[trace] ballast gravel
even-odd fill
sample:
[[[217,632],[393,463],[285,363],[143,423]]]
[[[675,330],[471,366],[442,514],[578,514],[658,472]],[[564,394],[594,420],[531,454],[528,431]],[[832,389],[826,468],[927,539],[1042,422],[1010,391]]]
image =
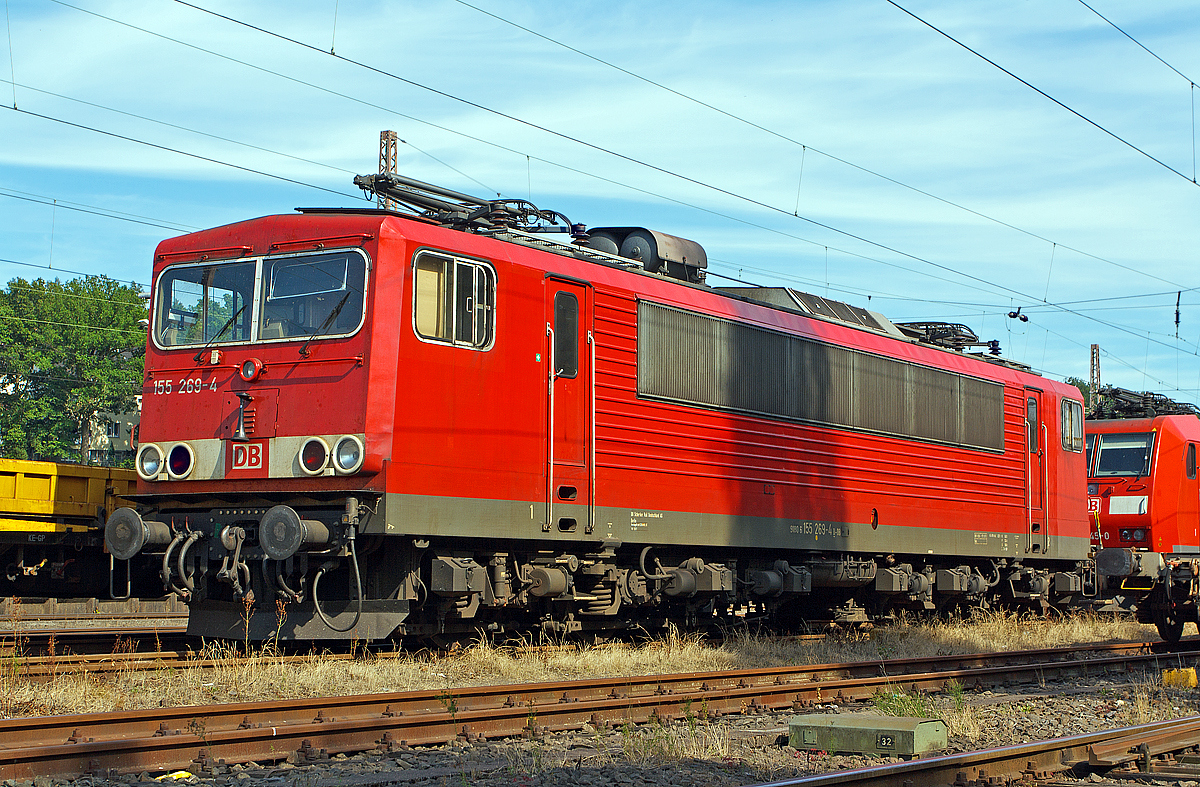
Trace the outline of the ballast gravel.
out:
[[[799,751],[785,744],[789,712],[604,730],[591,729],[549,734],[538,740],[514,739],[413,748],[381,754],[337,755],[325,762],[297,766],[286,763],[235,765],[209,773],[141,774],[106,780],[85,778],[68,782],[46,779],[4,781],[4,787],[119,787],[148,784],[185,784],[237,787],[264,785],[283,787],[434,787],[468,785],[491,787],[548,787],[552,785],[656,787],[680,787],[684,785],[742,785],[897,761],[884,758]],[[1163,690],[1148,677],[1141,680],[1100,679],[1083,686],[1073,683],[1049,683],[1022,691],[967,693],[961,699],[981,733],[972,740],[951,734],[945,754],[982,749],[1111,729],[1149,720],[1147,712],[1158,718],[1190,716],[1200,712],[1200,696],[1194,690]],[[878,712],[869,702],[818,706],[805,712],[848,713]]]

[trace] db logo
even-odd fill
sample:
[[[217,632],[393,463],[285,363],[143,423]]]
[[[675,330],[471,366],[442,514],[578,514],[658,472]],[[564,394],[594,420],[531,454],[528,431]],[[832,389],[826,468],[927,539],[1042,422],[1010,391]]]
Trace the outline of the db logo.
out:
[[[263,445],[259,443],[250,443],[246,444],[234,444],[230,469],[237,470],[255,470],[263,468]]]
[[[1101,509],[1100,502],[1100,498],[1089,498],[1088,503],[1088,509],[1089,513],[1099,513]]]

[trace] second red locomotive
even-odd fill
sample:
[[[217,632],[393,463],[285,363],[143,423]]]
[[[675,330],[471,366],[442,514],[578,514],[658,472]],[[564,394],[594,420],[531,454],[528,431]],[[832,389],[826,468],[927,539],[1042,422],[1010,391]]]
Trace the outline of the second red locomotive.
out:
[[[106,541],[117,558],[161,554],[162,579],[190,603],[189,633],[233,638],[448,637],[530,630],[561,633],[703,625],[762,616],[780,625],[814,621],[860,626],[902,610],[966,610],[1001,603],[1042,607],[1096,593],[1086,506],[1082,404],[1077,390],[995,359],[941,347],[873,312],[786,288],[707,287],[705,251],[695,243],[633,226],[590,231],[519,200],[482,200],[388,174],[356,180],[407,207],[406,211],[326,209],[261,218],[166,240],[157,248],[139,454],[138,509],[121,508],[107,522]]]
[[[1161,636],[1170,642],[1180,639],[1184,622],[1195,622],[1200,592],[1200,479],[1197,472],[1197,447],[1200,443],[1200,423],[1195,406],[1179,403],[1155,394],[1133,392],[1109,386],[1099,392],[1098,418],[1087,420],[1089,509],[1095,525],[1095,541],[1103,548],[1096,556],[1110,593],[1136,604],[1139,620],[1157,625]]]

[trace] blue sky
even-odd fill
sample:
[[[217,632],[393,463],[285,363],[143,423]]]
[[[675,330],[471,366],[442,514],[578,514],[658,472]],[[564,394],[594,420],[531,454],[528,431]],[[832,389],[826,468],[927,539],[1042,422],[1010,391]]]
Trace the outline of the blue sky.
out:
[[[399,132],[401,173],[467,193],[524,197],[589,225],[642,225],[697,241],[707,249],[712,273],[812,291],[878,310],[897,321],[933,319],[967,323],[984,339],[999,339],[1005,354],[1052,377],[1087,376],[1089,344],[1101,344],[1104,382],[1200,401],[1200,236],[1192,79],[1200,77],[1200,6],[1189,2],[948,2],[896,0],[901,6],[1079,113],[1074,114],[884,0],[825,2],[572,4],[492,0],[405,2],[229,2],[7,0],[0,48],[0,277],[54,275],[33,265],[148,282],[153,247],[166,236],[305,206],[362,205],[350,178],[377,169],[379,130]],[[1175,325],[1176,292],[1183,290],[1178,340]],[[1152,52],[1141,48],[1095,13],[1102,14]],[[1028,323],[1005,316],[1020,305]]]

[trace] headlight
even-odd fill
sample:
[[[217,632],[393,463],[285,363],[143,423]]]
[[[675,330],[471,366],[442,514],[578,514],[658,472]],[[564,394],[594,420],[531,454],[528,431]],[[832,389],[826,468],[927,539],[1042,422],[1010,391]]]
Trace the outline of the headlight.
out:
[[[1146,536],[1146,531],[1140,528],[1133,530],[1132,535],[1132,540],[1139,542],[1145,540]]]
[[[1123,529],[1119,531],[1119,537],[1121,541],[1132,541],[1132,536],[1131,531],[1127,529]]]
[[[162,452],[155,444],[142,444],[137,457],[136,468],[139,476],[146,480],[156,480],[162,469]]]
[[[363,463],[365,451],[362,442],[357,436],[347,435],[340,438],[336,444],[333,453],[333,459],[337,472],[350,475],[360,469]]]
[[[181,480],[187,477],[193,469],[195,458],[194,450],[186,443],[178,443],[171,448],[167,458],[167,469],[169,477],[175,480]]]
[[[242,362],[239,368],[239,374],[244,381],[250,382],[256,379],[263,369],[263,364],[258,358],[250,358]]]
[[[328,462],[329,456],[329,447],[321,437],[310,437],[305,440],[301,447],[298,458],[301,470],[308,475],[317,475],[323,472]]]

